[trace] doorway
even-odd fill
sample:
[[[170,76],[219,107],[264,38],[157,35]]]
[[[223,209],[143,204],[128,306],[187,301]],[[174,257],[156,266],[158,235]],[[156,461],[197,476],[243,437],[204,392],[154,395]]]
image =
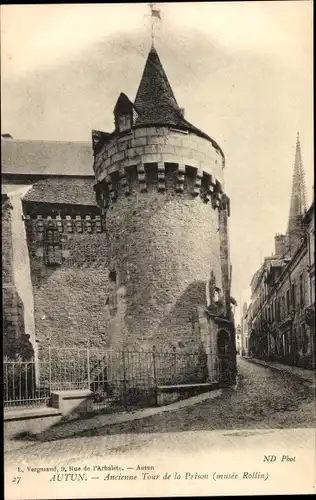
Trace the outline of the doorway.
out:
[[[217,338],[217,348],[219,367],[219,381],[220,385],[230,385],[234,383],[235,378],[233,358],[233,346],[231,340],[231,336],[229,332],[225,330],[219,330]]]

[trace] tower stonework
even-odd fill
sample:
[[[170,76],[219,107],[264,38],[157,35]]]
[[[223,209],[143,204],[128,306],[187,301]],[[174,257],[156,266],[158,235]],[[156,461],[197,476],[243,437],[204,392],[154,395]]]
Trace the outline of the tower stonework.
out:
[[[224,154],[216,142],[185,119],[183,110],[178,105],[156,51],[153,47],[149,54],[134,104],[122,93],[115,107],[115,131],[109,134],[93,131],[95,186],[97,200],[105,215],[108,242],[107,247],[110,278],[112,285],[110,335],[112,348],[149,348],[155,346],[189,347],[195,349],[204,341],[214,347],[216,339],[206,342],[204,337],[211,334],[203,311],[209,306],[212,315],[227,324],[215,327],[233,330],[233,322],[230,311],[230,284],[231,278],[228,237],[229,200],[224,190]]]

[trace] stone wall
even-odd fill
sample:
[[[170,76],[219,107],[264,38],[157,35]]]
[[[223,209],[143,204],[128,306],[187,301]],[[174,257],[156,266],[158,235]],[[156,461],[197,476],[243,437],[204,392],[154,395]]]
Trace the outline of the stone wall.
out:
[[[12,237],[11,216],[12,206],[9,197],[6,195],[2,195],[2,279],[3,285],[11,285],[13,282],[13,260]]]
[[[12,206],[9,199],[5,194],[2,197],[2,279],[3,297],[2,301],[3,311],[3,345],[4,355],[9,355],[11,356],[15,354],[16,342],[19,337],[24,331],[23,321],[21,324],[22,313],[19,314],[18,304],[18,299],[14,283],[13,274],[13,260],[12,237],[12,233],[11,216]]]
[[[30,188],[30,186],[10,195],[12,205],[12,238],[14,279],[17,292],[23,304],[24,316],[24,322],[25,334],[29,336],[30,341],[33,346],[35,353],[36,351],[35,332],[34,311],[34,307],[30,268],[29,255],[26,238],[26,231],[23,219],[23,215],[22,198]]]
[[[62,250],[62,260],[61,265],[47,266],[44,261],[43,228],[47,222],[47,218],[26,219],[27,233],[34,301],[36,336],[40,349],[47,347],[72,347],[77,348],[96,347],[105,348],[108,344],[108,327],[109,317],[108,296],[109,292],[108,285],[109,272],[107,266],[107,237],[102,225],[102,232],[97,233],[95,225],[89,220],[89,232],[87,232],[86,219],[73,219],[61,219],[57,222],[62,224],[60,235]],[[81,226],[83,232],[78,234],[77,223]]]
[[[192,133],[186,133],[165,127],[146,127],[134,129],[118,137],[114,137],[103,145],[95,155],[96,193],[100,206],[106,209],[106,222],[109,239],[109,267],[115,277],[116,309],[113,313],[111,344],[114,348],[131,347],[148,347],[153,345],[198,347],[202,338],[193,325],[198,306],[207,306],[206,286],[212,274],[220,294],[227,298],[229,294],[229,263],[227,217],[228,207],[224,207],[220,218],[218,210],[223,198],[223,177],[224,159],[220,149],[215,148],[213,143]]]
[[[230,211],[229,201],[226,196],[224,196],[221,203],[220,208],[218,212],[218,221],[220,244],[220,255],[221,267],[222,285],[225,313],[228,314],[231,306],[231,272],[230,259],[229,236],[228,219]]]
[[[184,133],[163,127],[146,127],[133,130],[119,138],[115,137],[105,145],[95,159],[94,167],[96,179],[100,182],[112,173],[134,165],[140,162],[145,163],[149,163],[161,161],[172,163],[178,163],[200,169],[210,174],[220,182],[223,183],[223,175],[224,159],[219,149],[215,149],[212,143],[191,133]]]
[[[201,337],[202,343],[206,357],[207,368],[208,376],[208,381],[216,385],[219,381],[219,370],[217,354],[217,343],[218,327],[212,319],[208,317],[205,311],[204,307],[199,306],[198,311],[199,329]]]
[[[32,303],[32,294],[28,288],[28,281],[25,275],[25,266],[28,266],[28,257],[24,251],[25,238],[21,237],[21,233],[24,229],[20,211],[21,209],[21,202],[20,195],[2,195],[2,277],[3,299],[2,303],[3,307],[3,353],[10,358],[21,356],[25,359],[32,357],[34,353],[33,345],[29,342],[33,340],[32,316],[33,312]]]
[[[109,268],[115,270],[118,290],[124,289],[124,294],[119,297],[126,304],[121,309],[121,332],[121,345],[144,347],[151,345],[171,345],[181,342],[195,344],[201,340],[194,332],[192,319],[198,305],[206,305],[206,282],[213,270],[218,287],[222,289],[219,236],[217,211],[197,198],[185,200],[181,196],[163,195],[152,193],[139,196],[135,195],[118,201],[108,212],[106,221],[109,238]]]

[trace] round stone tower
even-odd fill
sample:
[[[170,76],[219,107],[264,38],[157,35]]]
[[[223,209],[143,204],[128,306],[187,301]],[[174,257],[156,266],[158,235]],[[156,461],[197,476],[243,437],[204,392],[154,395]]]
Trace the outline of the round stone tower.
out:
[[[99,250],[108,252],[109,272],[112,289],[109,299],[111,322],[110,342],[113,348],[144,348],[154,346],[197,347],[201,342],[201,309],[217,305],[216,315],[228,318],[230,307],[230,270],[227,229],[229,201],[224,192],[224,154],[216,142],[185,119],[183,110],[178,105],[155,48],[151,48],[135,101],[131,102],[125,94],[121,94],[114,109],[115,129],[112,133],[93,131],[95,189],[98,202],[105,212],[109,247]]]

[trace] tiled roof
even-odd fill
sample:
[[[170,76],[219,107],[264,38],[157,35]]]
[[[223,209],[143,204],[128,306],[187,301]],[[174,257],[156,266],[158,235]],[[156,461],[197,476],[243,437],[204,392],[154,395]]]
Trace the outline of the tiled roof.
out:
[[[170,126],[176,128],[191,131],[211,141],[215,147],[223,153],[217,143],[206,134],[190,123],[183,117],[183,113],[177,102],[156,50],[153,46],[149,53],[135,100],[135,105],[138,115],[135,126],[160,125]]]
[[[81,205],[88,206],[97,206],[95,194],[93,187],[94,180],[92,179],[55,178],[52,177],[38,182],[27,192],[22,200],[27,201],[54,204]]]
[[[39,140],[29,140],[1,139],[1,165],[3,174],[28,175],[49,175],[94,176],[93,167],[93,154],[90,142],[43,141]]]

